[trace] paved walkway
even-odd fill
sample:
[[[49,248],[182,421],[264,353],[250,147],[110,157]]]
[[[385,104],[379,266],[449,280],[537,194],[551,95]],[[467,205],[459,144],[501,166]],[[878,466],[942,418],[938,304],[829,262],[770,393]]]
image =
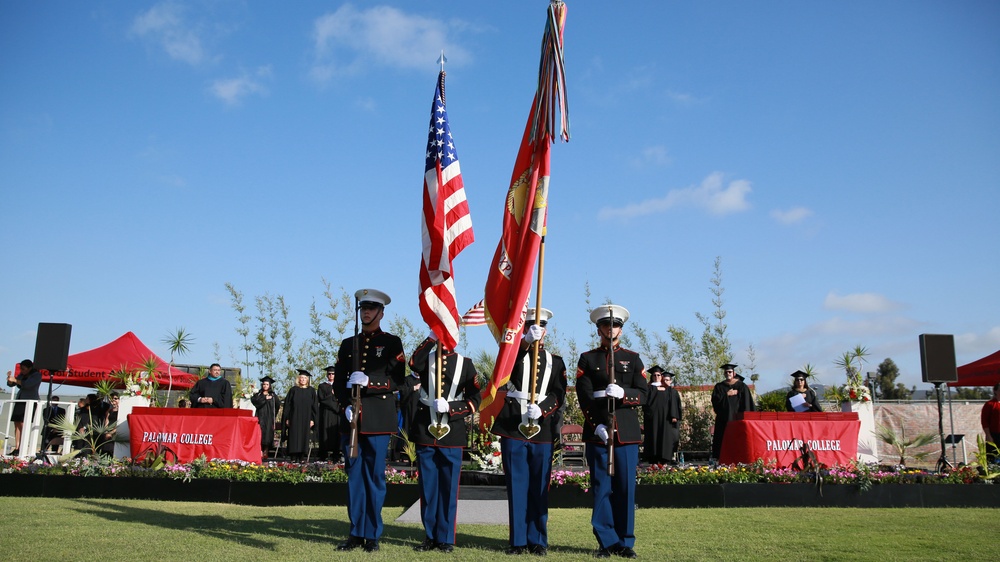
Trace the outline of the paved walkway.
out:
[[[466,486],[460,488],[458,506],[457,521],[462,524],[493,524],[508,525],[508,509],[505,490],[503,486]],[[421,524],[420,506],[419,501],[409,507],[396,521],[400,523],[410,523]]]

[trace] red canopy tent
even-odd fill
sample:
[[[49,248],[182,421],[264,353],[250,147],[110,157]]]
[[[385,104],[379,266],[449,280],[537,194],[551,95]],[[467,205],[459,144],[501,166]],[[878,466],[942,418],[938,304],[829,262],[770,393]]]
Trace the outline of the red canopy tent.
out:
[[[957,381],[947,383],[949,387],[967,387],[972,386],[991,387],[1000,381],[1000,350],[990,355],[957,368]]]
[[[109,379],[112,372],[124,370],[132,372],[145,370],[144,364],[152,357],[156,363],[156,380],[161,388],[166,389],[172,380],[172,388],[177,389],[190,389],[199,377],[171,367],[168,374],[168,364],[158,357],[130,331],[119,338],[103,346],[69,356],[67,360],[67,370],[54,372],[52,382],[58,384],[71,384],[81,386],[92,386],[99,381]]]

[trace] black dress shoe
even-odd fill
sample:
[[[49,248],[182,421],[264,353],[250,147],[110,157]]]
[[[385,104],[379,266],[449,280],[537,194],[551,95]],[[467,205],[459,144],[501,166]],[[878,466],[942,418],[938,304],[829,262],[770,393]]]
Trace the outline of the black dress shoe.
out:
[[[519,555],[524,554],[526,550],[526,546],[510,546],[505,550],[505,554],[510,555]]]
[[[364,540],[364,548],[363,546],[365,552],[375,552],[379,551],[379,544],[377,540],[369,539]]]
[[[611,558],[611,551],[606,548],[602,548],[593,552],[593,558]]]
[[[621,557],[631,559],[637,558],[637,554],[632,548],[626,547],[622,547],[617,550],[616,554]]]
[[[529,545],[528,552],[534,555],[539,556],[547,556],[547,548],[540,545],[535,544],[533,545]]]
[[[454,549],[454,545],[447,543],[440,543],[437,545],[437,549],[442,552],[447,553],[451,553]]]
[[[438,545],[433,539],[425,538],[421,544],[414,547],[414,550],[418,552],[423,552],[430,551],[436,549]]]
[[[349,551],[359,547],[364,544],[364,540],[360,538],[352,536],[350,536],[347,540],[341,543],[337,547],[337,551]]]

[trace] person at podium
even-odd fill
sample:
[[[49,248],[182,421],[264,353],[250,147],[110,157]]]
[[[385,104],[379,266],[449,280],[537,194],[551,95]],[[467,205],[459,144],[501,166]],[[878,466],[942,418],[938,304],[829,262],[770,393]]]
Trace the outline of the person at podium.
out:
[[[724,373],[724,380],[714,385],[711,397],[711,404],[716,417],[712,446],[712,458],[717,460],[720,456],[726,427],[729,422],[735,420],[739,413],[755,410],[753,395],[749,388],[744,382],[744,377],[735,373],[736,364],[727,363],[720,366]]]
[[[815,391],[809,387],[807,379],[809,375],[801,370],[798,370],[790,375],[792,378],[792,388],[787,392],[785,404],[786,410],[790,412],[821,412],[823,411]]]
[[[233,408],[232,388],[230,382],[223,377],[221,365],[214,363],[210,367],[209,372],[206,377],[197,381],[189,392],[192,408]]]

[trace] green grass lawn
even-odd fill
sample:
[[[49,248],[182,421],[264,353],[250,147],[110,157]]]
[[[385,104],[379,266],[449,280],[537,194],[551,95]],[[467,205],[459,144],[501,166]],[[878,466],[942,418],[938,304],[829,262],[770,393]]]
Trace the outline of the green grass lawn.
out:
[[[386,530],[379,554],[337,553],[335,547],[348,533],[345,507],[255,507],[206,503],[1,497],[0,502],[0,551],[4,560],[185,560],[397,560],[485,560],[508,559],[501,553],[507,542],[506,525],[459,525],[459,546],[452,555],[413,552],[412,547],[423,539],[421,526],[393,522],[404,510],[400,508],[385,509]],[[641,559],[674,561],[685,560],[994,560],[1000,558],[1000,509],[937,509],[733,508],[729,509],[641,509],[636,514],[637,551]],[[550,514],[550,560],[588,559],[596,544],[589,526],[589,509],[553,509]]]

